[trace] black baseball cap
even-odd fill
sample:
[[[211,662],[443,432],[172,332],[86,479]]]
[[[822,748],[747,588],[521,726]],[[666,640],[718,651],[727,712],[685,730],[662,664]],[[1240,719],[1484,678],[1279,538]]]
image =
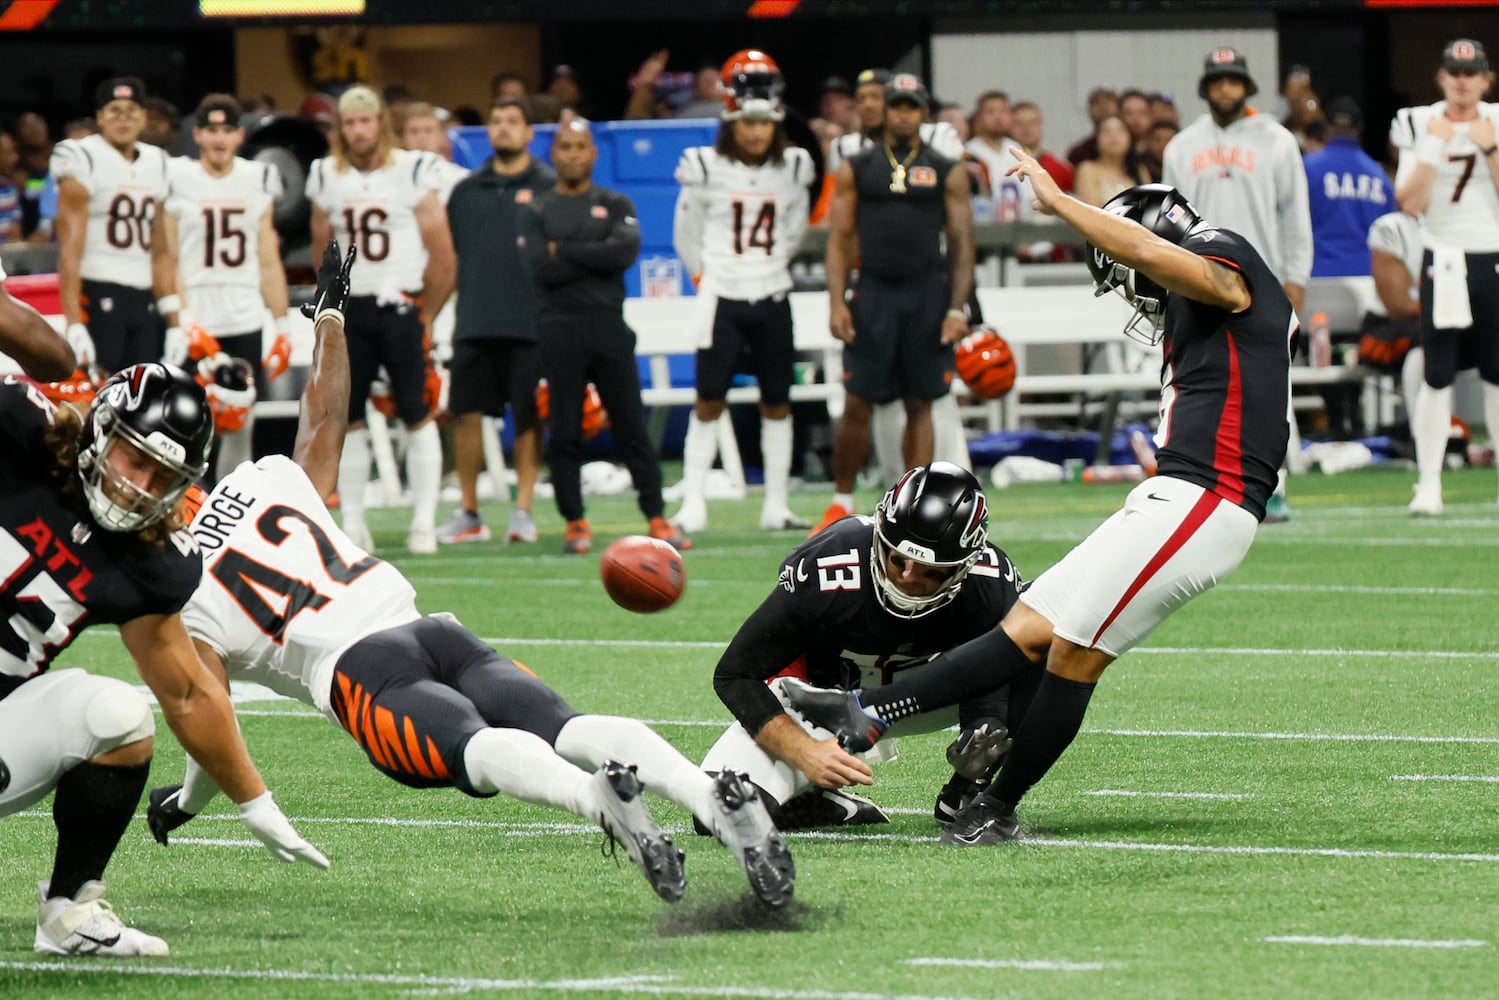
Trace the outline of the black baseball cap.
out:
[[[1214,80],[1226,77],[1240,78],[1245,84],[1248,96],[1252,96],[1258,92],[1257,85],[1249,74],[1245,57],[1236,49],[1229,47],[1219,47],[1208,53],[1204,63],[1204,71],[1199,83],[1199,96],[1206,99],[1208,85]]]
[[[143,107],[146,95],[144,83],[138,78],[131,76],[106,79],[96,88],[95,109],[101,109],[116,100],[130,100]]]
[[[1355,130],[1362,130],[1364,122],[1361,110],[1355,101],[1347,96],[1340,96],[1331,102],[1326,109],[1327,118],[1330,124],[1336,127],[1347,128]]]
[[[923,107],[929,106],[930,102],[928,92],[919,77],[908,73],[899,73],[892,76],[885,86],[885,101],[888,107],[898,101],[908,101]]]
[[[1451,41],[1444,47],[1441,68],[1449,72],[1464,72],[1483,73],[1490,70],[1483,45],[1478,41],[1463,38]]]
[[[853,96],[854,88],[847,78],[837,75],[827,77],[823,80],[819,89],[819,94],[832,93],[838,93],[848,96]]]

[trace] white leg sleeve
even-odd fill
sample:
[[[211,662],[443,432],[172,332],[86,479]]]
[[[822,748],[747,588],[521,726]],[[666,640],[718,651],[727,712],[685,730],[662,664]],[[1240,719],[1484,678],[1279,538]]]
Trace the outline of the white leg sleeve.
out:
[[[1451,386],[1441,389],[1435,389],[1423,383],[1418,393],[1412,421],[1412,435],[1415,446],[1419,479],[1440,480],[1448,438],[1450,438],[1453,390]]]
[[[898,400],[894,402],[875,406],[871,426],[871,435],[880,475],[880,484],[894,484],[905,470],[902,441],[906,420],[903,402]]]
[[[204,809],[220,791],[219,787],[195,759],[187,756],[182,789],[178,798],[178,807],[181,811],[194,815],[201,813]]]
[[[469,782],[475,790],[483,793],[502,792],[527,802],[558,807],[590,821],[598,821],[599,812],[590,783],[590,775],[562,758],[541,738],[524,730],[493,728],[480,731],[470,739],[465,750],[464,763]]]
[[[406,471],[413,498],[412,529],[432,530],[435,526],[436,512],[441,484],[442,464],[441,439],[435,422],[429,421],[419,429],[409,432],[406,459]]]
[[[772,758],[739,723],[735,722],[722,735],[704,757],[702,766],[705,771],[717,771],[726,768],[749,774],[751,780],[779,803],[812,786],[802,773],[784,762]]]
[[[219,436],[220,448],[215,470],[217,479],[222,479],[244,462],[251,459],[252,451],[253,420],[249,420],[241,430]]]
[[[971,471],[970,459],[956,395],[950,392],[931,403],[931,416],[934,434],[934,455],[936,459],[950,462]]]
[[[1424,349],[1414,346],[1407,354],[1402,366],[1400,378],[1402,394],[1408,421],[1414,424],[1414,410],[1421,388],[1424,384]]]
[[[717,456],[718,448],[718,420],[703,421],[694,414],[690,418],[684,443],[683,462],[683,503],[701,504],[705,501],[706,478]]]
[[[363,428],[347,432],[339,464],[338,483],[343,527],[347,530],[351,527],[361,527],[365,525],[365,491],[369,478],[371,457],[369,431]]]
[[[793,425],[790,416],[782,419],[774,420],[762,418],[760,426],[761,432],[761,445],[764,467],[764,485],[765,491],[763,509],[767,515],[780,515],[789,505],[789,483],[793,441]]]
[[[646,724],[634,718],[597,715],[580,715],[565,723],[556,740],[556,752],[580,765],[596,768],[609,759],[637,765],[639,778],[647,789],[688,808],[708,829],[716,829],[713,780]]]

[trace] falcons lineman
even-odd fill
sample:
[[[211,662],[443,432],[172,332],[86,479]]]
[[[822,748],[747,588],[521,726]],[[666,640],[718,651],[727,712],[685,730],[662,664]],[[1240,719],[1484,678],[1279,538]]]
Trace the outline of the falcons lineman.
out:
[[[697,398],[684,445],[683,504],[672,521],[687,534],[707,527],[705,480],[717,454],[718,428],[731,378],[743,366],[757,377],[760,390],[761,436],[766,486],[760,525],[767,530],[806,529],[811,524],[789,511],[788,498],[793,440],[789,398],[795,355],[789,294],[793,283],[788,266],[807,226],[814,168],[808,151],[789,144],[783,125],[782,77],[774,60],[760,50],[746,49],[732,56],[722,67],[723,122],[715,145],[686,149],[675,171],[681,190],[675,211],[674,247],[698,285],[699,315],[696,366]]]
[[[450,296],[455,280],[454,254],[446,216],[438,195],[445,181],[436,154],[398,149],[389,112],[380,97],[368,87],[354,86],[341,95],[330,155],[311,164],[305,193],[312,203],[312,253],[320,256],[331,235],[358,248],[362,264],[354,275],[348,317],[358,336],[349,340],[351,379],[349,429],[338,477],[344,528],[363,549],[374,549],[364,513],[364,491],[369,478],[371,451],[364,415],[370,387],[382,366],[386,369],[398,417],[408,428],[406,469],[414,505],[406,548],[417,555],[436,552],[435,522],[442,467],[441,440],[432,418],[438,405],[438,382],[429,351],[432,314]]]
[[[280,173],[274,166],[237,157],[245,137],[238,102],[228,94],[209,94],[202,99],[195,113],[194,139],[200,150],[200,159],[176,157],[169,163],[167,195],[156,221],[152,244],[157,309],[168,324],[164,359],[175,366],[221,353],[243,362],[251,376],[248,400],[231,400],[231,404],[253,403],[253,373],[262,367],[271,380],[286,372],[290,357],[288,290],[273,219],[274,202],[283,193]],[[231,430],[221,416],[223,387],[213,383],[207,387],[220,432],[214,479],[250,458],[253,424],[246,405],[235,406],[243,421]],[[276,339],[262,362],[261,351],[267,309],[275,319]]]

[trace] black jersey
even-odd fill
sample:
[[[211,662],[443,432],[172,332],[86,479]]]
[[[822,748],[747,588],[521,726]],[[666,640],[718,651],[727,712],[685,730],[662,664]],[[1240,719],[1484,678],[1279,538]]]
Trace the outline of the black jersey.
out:
[[[1158,472],[1196,484],[1264,519],[1264,504],[1277,485],[1277,471],[1285,457],[1289,433],[1290,362],[1298,329],[1295,314],[1279,280],[1244,238],[1224,229],[1205,229],[1186,238],[1184,248],[1239,272],[1247,283],[1253,301],[1249,309],[1237,314],[1175,294],[1170,296],[1165,316],[1160,433],[1163,443],[1157,455]]]
[[[990,543],[968,574],[957,597],[948,605],[918,619],[899,618],[884,609],[876,597],[877,584],[870,572],[874,529],[872,517],[847,518],[803,543],[783,561],[778,586],[740,628],[717,665],[713,684],[720,698],[751,735],[783,710],[765,682],[792,666],[817,686],[849,688],[882,686],[901,670],[927,662],[934,655],[993,629],[1016,600],[1022,583],[1019,573],[1004,552]]]
[[[539,291],[541,317],[566,316],[599,309],[620,312],[625,296],[624,273],[640,254],[641,236],[633,202],[624,194],[595,186],[576,196],[545,191],[531,203],[530,210],[518,212],[519,246]]]
[[[46,670],[53,658],[85,628],[98,623],[121,624],[144,615],[175,613],[185,605],[202,575],[198,549],[187,531],[177,531],[165,545],[152,545],[131,534],[106,531],[94,525],[82,496],[65,501],[52,477],[57,463],[42,437],[55,409],[32,382],[12,375],[0,381],[0,699],[28,678]]]
[[[956,163],[923,143],[907,164],[910,149],[904,147],[891,151],[882,142],[849,158],[858,199],[856,224],[859,238],[860,271],[888,281],[899,281],[947,268],[940,240],[946,225],[946,181]],[[904,179],[897,184],[890,158],[904,165]]]

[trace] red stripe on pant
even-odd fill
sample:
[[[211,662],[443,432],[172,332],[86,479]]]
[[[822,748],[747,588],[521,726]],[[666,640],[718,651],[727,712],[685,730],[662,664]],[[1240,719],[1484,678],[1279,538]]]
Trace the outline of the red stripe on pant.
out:
[[[1090,647],[1095,645],[1103,634],[1145,585],[1185,544],[1206,521],[1222,499],[1214,494],[1204,491],[1182,522],[1136,577],[1114,608],[1102,623],[1090,642]]]

